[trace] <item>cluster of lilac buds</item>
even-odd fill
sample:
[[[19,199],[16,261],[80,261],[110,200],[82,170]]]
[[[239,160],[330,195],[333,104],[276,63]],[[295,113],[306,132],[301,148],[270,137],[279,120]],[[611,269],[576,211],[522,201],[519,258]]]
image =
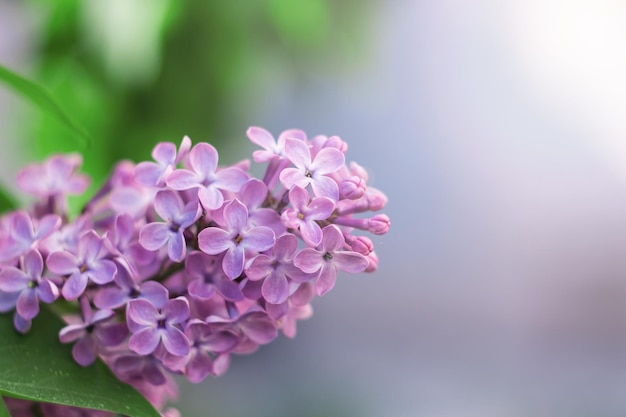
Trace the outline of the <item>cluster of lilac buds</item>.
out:
[[[0,313],[13,311],[15,329],[26,333],[40,310],[39,303],[62,302],[77,312],[64,318],[68,324],[59,334],[60,342],[73,344],[73,358],[84,367],[101,357],[121,380],[133,385],[159,409],[177,393],[172,374],[184,375],[194,383],[226,372],[232,354],[252,352],[276,338],[279,332],[294,338],[297,321],[312,316],[311,299],[332,290],[339,271],[354,273],[375,271],[378,262],[371,239],[361,232],[384,235],[391,224],[386,214],[367,215],[383,208],[387,200],[383,193],[367,185],[367,172],[356,163],[345,164],[346,143],[337,136],[308,138],[301,130],[286,130],[276,139],[263,128],[250,127],[246,136],[263,149],[253,152],[254,162],[267,164],[262,181],[249,175],[249,160],[226,167],[218,167],[218,152],[208,143],[193,144],[186,136],[178,148],[172,143],[158,143],[152,153],[154,162],[119,162],[111,176],[75,219],[68,219],[67,196],[84,192],[90,181],[77,171],[82,162],[79,155],[53,156],[40,165],[27,166],[18,174],[18,187],[38,199],[31,210],[8,213],[0,219]],[[163,415],[178,415],[171,408]]]

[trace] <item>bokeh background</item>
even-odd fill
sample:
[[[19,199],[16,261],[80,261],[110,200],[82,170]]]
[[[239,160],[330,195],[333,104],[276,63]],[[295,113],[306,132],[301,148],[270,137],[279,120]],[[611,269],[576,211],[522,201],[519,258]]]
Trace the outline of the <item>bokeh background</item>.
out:
[[[375,240],[381,268],[372,275],[342,276],[334,290],[314,303],[315,317],[300,324],[296,340],[280,339],[251,356],[235,357],[228,374],[199,385],[183,384],[178,405],[184,416],[327,417],[620,417],[626,415],[626,35],[626,2],[615,0],[261,0],[257,1],[95,0],[0,0],[0,62],[44,85],[94,138],[94,145],[85,151],[86,169],[98,184],[118,158],[144,160],[157,140],[178,142],[184,134],[216,145],[225,164],[245,158],[254,147],[244,139],[247,125],[260,125],[275,133],[295,126],[313,134],[338,134],[351,145],[347,156],[368,168],[374,185],[388,193],[392,231]],[[80,149],[68,132],[4,88],[0,88],[0,180],[11,190],[18,167],[54,152]]]

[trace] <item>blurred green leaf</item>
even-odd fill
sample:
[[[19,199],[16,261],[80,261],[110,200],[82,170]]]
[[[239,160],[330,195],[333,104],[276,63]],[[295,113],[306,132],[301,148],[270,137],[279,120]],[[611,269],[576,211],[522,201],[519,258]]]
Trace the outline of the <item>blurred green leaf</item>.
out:
[[[6,190],[2,187],[0,187],[0,213],[3,213],[14,209],[18,207],[15,201]]]
[[[2,401],[2,397],[0,397],[0,417],[10,417],[10,415],[3,400]]]
[[[75,363],[71,354],[72,346],[59,344],[58,337],[59,330],[63,327],[63,323],[45,308],[33,321],[32,330],[26,335],[19,334],[14,330],[10,313],[0,315],[0,394],[18,398],[109,411],[132,417],[160,417],[160,415],[140,393],[130,386],[120,382],[102,362],[98,361],[93,365],[84,368]]]
[[[24,78],[5,67],[0,64],[0,79],[19,94],[29,100],[47,114],[53,117],[56,121],[67,129],[76,137],[82,140],[84,145],[90,143],[91,141],[87,133],[77,124],[72,119],[61,107],[48,92],[42,87]]]
[[[279,32],[285,40],[292,41],[307,45],[314,45],[319,43],[328,35],[330,27],[330,14],[329,5],[327,0],[301,0],[297,1],[287,0],[270,0],[268,4],[270,16]]]

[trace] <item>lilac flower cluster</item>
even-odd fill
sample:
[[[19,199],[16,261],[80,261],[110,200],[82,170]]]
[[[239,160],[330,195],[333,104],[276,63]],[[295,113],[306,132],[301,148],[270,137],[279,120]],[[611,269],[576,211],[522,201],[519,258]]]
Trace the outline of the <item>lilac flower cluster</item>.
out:
[[[368,175],[359,164],[344,162],[348,145],[338,137],[316,136],[310,139],[301,130],[286,130],[276,139],[263,128],[251,127],[246,136],[262,149],[253,152],[254,162],[267,164],[262,181],[251,176],[248,161],[220,168],[216,149],[208,143],[193,144],[186,136],[178,147],[172,143],[158,143],[152,153],[154,161],[137,163],[121,162],[76,219],[68,220],[67,196],[83,193],[90,181],[77,172],[82,160],[78,155],[53,156],[41,165],[27,166],[17,176],[20,188],[38,199],[32,210],[11,212],[0,219],[0,312],[13,311],[15,329],[27,333],[42,301],[76,309],[76,314],[65,317],[67,325],[59,334],[60,342],[73,344],[73,358],[84,367],[101,357],[119,378],[140,390],[158,409],[177,393],[172,374],[183,374],[193,383],[226,372],[232,354],[250,353],[277,337],[279,330],[289,338],[296,335],[296,322],[312,316],[311,299],[332,290],[339,271],[354,273],[375,271],[378,262],[371,239],[360,231],[378,235],[386,233],[391,223],[384,213],[367,217],[367,212],[382,210],[387,200],[383,193],[367,185]]]

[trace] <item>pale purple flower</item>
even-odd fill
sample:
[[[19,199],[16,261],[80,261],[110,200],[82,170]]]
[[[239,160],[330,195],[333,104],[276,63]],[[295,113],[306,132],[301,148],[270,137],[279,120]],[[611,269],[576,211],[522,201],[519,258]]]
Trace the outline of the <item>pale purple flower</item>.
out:
[[[93,363],[103,347],[113,347],[119,345],[125,338],[128,333],[128,331],[124,323],[118,323],[114,322],[115,314],[112,310],[99,310],[94,313],[87,298],[83,297],[80,301],[82,313],[82,322],[76,320],[72,317],[66,318],[71,323],[59,331],[59,338],[62,343],[70,343],[76,341],[72,350],[72,354],[77,363],[83,366],[87,366]]]
[[[279,237],[271,251],[266,254],[261,254],[251,260],[250,264],[246,269],[246,274],[249,279],[254,281],[264,279],[261,291],[264,299],[273,304],[279,304],[285,302],[289,295],[289,280],[300,282],[304,282],[314,278],[316,276],[304,272],[292,263],[298,244],[297,239],[294,235],[286,234]]]
[[[317,246],[321,242],[322,236],[321,228],[316,221],[328,219],[332,213],[335,205],[333,201],[326,197],[316,197],[310,201],[308,192],[302,187],[295,185],[289,192],[289,200],[292,206],[284,211],[282,215],[282,219],[288,227],[299,230],[304,241],[311,246]]]
[[[284,153],[285,139],[290,138],[300,140],[304,142],[306,141],[306,135],[303,131],[295,129],[286,130],[281,133],[276,141],[272,135],[266,130],[262,128],[253,126],[248,129],[246,133],[250,141],[264,148],[264,150],[258,150],[253,152],[253,157],[255,162],[266,162],[275,158],[284,158]]]
[[[158,144],[153,148],[152,157],[157,162],[140,162],[135,168],[135,180],[140,184],[149,187],[164,187],[167,176],[175,169],[177,164],[186,156],[191,146],[191,141],[189,137],[184,136],[181,143],[177,155],[176,145],[169,142],[163,142]]]
[[[179,262],[184,259],[186,252],[186,245],[183,233],[185,229],[191,226],[199,217],[201,213],[197,201],[193,200],[183,206],[183,202],[176,192],[169,190],[162,190],[155,196],[154,206],[155,210],[164,221],[151,223],[143,226],[139,234],[139,243],[146,249],[153,251],[157,250],[166,245],[167,245],[168,255],[172,261]]]
[[[129,341],[129,349],[141,355],[147,355],[154,352],[161,342],[169,353],[178,356],[186,356],[189,351],[189,341],[179,327],[190,317],[189,302],[182,296],[168,301],[163,308],[159,309],[146,299],[137,299],[129,301],[127,309],[127,322],[132,335]]]
[[[297,328],[297,322],[303,320],[310,318],[313,314],[313,310],[311,305],[308,302],[300,303],[296,300],[297,292],[284,303],[287,306],[286,310],[277,320],[280,329],[286,337],[293,338],[296,336]],[[298,290],[303,289],[307,291],[313,287],[306,286],[306,284],[302,284]],[[268,312],[271,316],[272,314],[273,305],[268,305]]]
[[[267,344],[277,337],[278,333],[276,323],[267,313],[259,308],[253,307],[240,316],[236,309],[230,309],[229,313],[235,317],[224,318],[218,315],[212,315],[206,318],[206,322],[210,325],[216,325],[218,329],[225,330],[231,329],[241,333],[244,336],[252,343],[246,343],[245,340],[233,350],[240,353],[246,353],[255,349],[257,345]]]
[[[115,358],[112,364],[112,369],[121,380],[129,382],[133,379],[139,378],[145,380],[151,384],[157,386],[167,383],[166,371],[160,359],[153,354],[147,355],[140,355],[130,352],[123,354]]]
[[[64,251],[55,252],[49,255],[46,262],[47,266],[53,273],[69,277],[63,286],[62,293],[65,299],[70,300],[75,300],[84,292],[90,280],[97,284],[102,285],[110,282],[114,280],[117,270],[115,263],[111,260],[105,259],[106,251],[103,251],[103,241],[93,230],[86,233],[80,238],[76,255],[72,253]]]
[[[167,185],[176,190],[198,189],[198,200],[206,210],[213,210],[218,208],[224,203],[224,198],[222,194],[222,190],[227,191],[237,192],[248,179],[248,175],[240,169],[231,167],[218,170],[218,154],[215,148],[211,145],[207,143],[199,143],[193,147],[189,154],[188,159],[189,166],[193,170],[181,169],[173,171],[168,177],[166,181]]]
[[[242,273],[245,261],[245,251],[249,250],[261,252],[267,250],[275,244],[275,233],[269,228],[264,226],[250,227],[248,223],[248,212],[245,206],[236,199],[226,204],[223,211],[224,223],[223,228],[215,227],[209,227],[201,231],[198,235],[199,248],[204,252],[210,255],[215,255],[225,252],[222,266],[227,276],[231,279],[237,278]]]
[[[10,226],[8,239],[3,239],[1,244],[0,253],[0,259],[7,260],[18,256],[30,248],[37,248],[38,241],[47,237],[55,231],[61,226],[61,218],[56,215],[46,215],[41,218],[34,221],[28,213],[24,211],[18,211],[10,215]]]
[[[238,194],[238,199],[247,207],[250,226],[266,226],[271,228],[277,236],[285,232],[286,228],[282,223],[279,215],[274,209],[268,208],[264,208],[263,206],[268,196],[268,188],[266,183],[254,178],[247,181],[241,188]]]
[[[224,330],[219,326],[208,324],[202,320],[194,319],[189,322],[186,327],[184,333],[190,341],[191,348],[189,354],[186,358],[181,358],[184,363],[178,366],[179,370],[184,368],[184,373],[191,382],[197,383],[202,381],[210,374],[217,375],[223,373],[225,369],[223,365],[216,367],[215,363],[217,359],[224,355],[238,343],[240,338],[236,333],[230,330]],[[222,358],[218,363],[223,362]]]
[[[311,153],[307,144],[299,140],[291,139],[286,139],[285,148],[285,154],[295,166],[295,168],[285,168],[280,175],[280,180],[287,189],[291,189],[295,184],[305,188],[310,184],[314,195],[328,197],[334,201],[338,201],[339,192],[337,183],[331,178],[325,175],[335,172],[345,163],[344,154],[334,148],[322,148],[312,160]]]
[[[36,250],[31,249],[21,258],[21,269],[13,267],[5,267],[0,272],[0,290],[8,293],[19,292],[19,296],[16,303],[16,309],[18,314],[25,320],[32,320],[39,312],[39,300],[47,303],[51,303],[58,297],[59,293],[58,289],[54,283],[50,280],[42,277],[44,264],[41,254]]]
[[[132,299],[141,298],[147,299],[154,305],[160,308],[164,306],[168,298],[168,291],[163,285],[158,282],[150,280],[140,284],[136,282],[127,266],[117,261],[117,273],[114,281],[116,285],[102,288],[99,288],[94,298],[94,303],[98,308],[107,309],[114,309],[122,306]]]
[[[45,197],[69,194],[80,194],[84,192],[90,182],[87,177],[83,175],[78,175],[74,172],[82,165],[82,156],[78,154],[69,154],[67,155],[56,155],[49,158],[42,164],[36,164],[30,165],[24,168],[18,173],[17,182],[19,187],[24,191],[38,197]]]
[[[363,272],[368,267],[368,260],[362,255],[356,252],[343,250],[346,241],[337,226],[329,225],[322,230],[323,236],[321,243],[318,249],[308,248],[303,249],[296,255],[294,264],[307,273],[319,273],[316,282],[316,288],[317,294],[321,296],[334,287],[338,270],[353,273]]]
[[[193,251],[187,258],[185,262],[185,269],[191,280],[187,287],[189,295],[200,300],[207,300],[213,297],[216,292],[226,299],[233,301],[239,301],[243,299],[243,294],[237,283],[230,280],[225,274],[222,268],[222,257],[218,256],[211,256],[199,251]]]

